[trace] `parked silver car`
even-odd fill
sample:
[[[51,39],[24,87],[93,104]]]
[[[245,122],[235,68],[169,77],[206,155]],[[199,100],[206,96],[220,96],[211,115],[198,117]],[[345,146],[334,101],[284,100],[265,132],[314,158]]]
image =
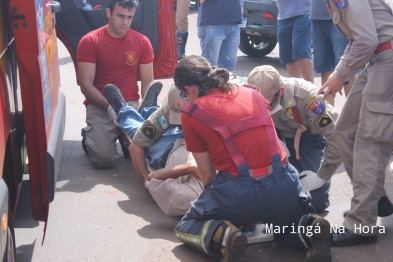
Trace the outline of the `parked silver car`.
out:
[[[276,4],[276,0],[243,0],[243,22],[240,26],[241,28],[239,49],[246,55],[254,57],[261,57],[270,53],[275,47],[277,43],[277,23],[278,9]]]

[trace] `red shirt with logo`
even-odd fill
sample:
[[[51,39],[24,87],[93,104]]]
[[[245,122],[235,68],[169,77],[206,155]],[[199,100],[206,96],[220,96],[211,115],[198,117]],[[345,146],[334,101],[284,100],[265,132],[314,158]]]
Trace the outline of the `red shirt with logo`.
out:
[[[238,171],[236,166],[226,148],[222,138],[219,134],[204,123],[191,116],[183,112],[181,121],[187,149],[189,152],[202,153],[208,151],[213,163],[213,167],[219,171],[224,171],[238,177]],[[210,94],[199,98],[194,101],[197,105],[207,111],[223,123],[228,124],[250,116],[262,115],[253,94],[246,87],[235,87],[229,92],[224,92],[216,88],[212,89]],[[234,136],[235,141],[244,157],[248,165],[249,169],[254,169],[266,167],[272,164],[269,149],[268,139],[265,126],[259,126],[239,133]],[[285,157],[285,152],[279,143],[276,135],[275,137],[280,154]],[[269,103],[263,98],[268,109]]]
[[[139,89],[137,84],[139,71],[139,64],[148,64],[153,62],[154,55],[152,46],[148,38],[142,34],[130,29],[125,36],[119,38],[115,38],[109,35],[105,26],[90,32],[83,37],[79,43],[77,51],[77,62],[84,62],[96,64],[96,73],[93,85],[102,93],[105,85],[110,84],[116,85],[121,91],[126,101],[139,100]],[[86,99],[83,104],[92,104]]]

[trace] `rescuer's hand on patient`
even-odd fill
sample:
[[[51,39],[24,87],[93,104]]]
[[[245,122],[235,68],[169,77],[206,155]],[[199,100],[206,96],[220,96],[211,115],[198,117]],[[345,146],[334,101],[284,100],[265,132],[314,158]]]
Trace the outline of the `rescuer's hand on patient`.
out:
[[[304,171],[299,174],[300,180],[303,186],[303,188],[307,189],[308,191],[312,191],[317,189],[323,186],[327,181],[320,178],[318,176],[315,172],[309,171]]]
[[[107,111],[109,116],[113,119],[114,124],[119,127],[120,127],[118,122],[117,119],[117,115],[115,111],[113,110],[112,106],[109,106]]]
[[[323,98],[326,99],[327,99],[328,95],[333,95],[333,97],[335,96],[338,91],[341,95],[342,93],[341,91],[345,84],[345,81],[343,80],[338,76],[336,71],[334,71],[328,78],[326,82],[323,85],[318,91],[318,94],[322,94],[323,92]]]

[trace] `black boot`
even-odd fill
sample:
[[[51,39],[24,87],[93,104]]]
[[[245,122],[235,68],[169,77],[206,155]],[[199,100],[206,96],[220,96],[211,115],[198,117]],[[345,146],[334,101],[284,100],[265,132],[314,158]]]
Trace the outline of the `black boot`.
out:
[[[118,140],[121,146],[122,151],[125,158],[130,158],[129,148],[130,142],[129,142],[127,137],[124,136],[126,136],[121,129],[120,131],[119,129],[119,135]]]
[[[222,256],[221,262],[225,262],[244,261],[244,254],[247,247],[247,239],[245,235],[235,226],[228,220],[223,220],[217,228],[212,237],[211,246],[212,249],[220,249]]]
[[[381,197],[378,203],[378,216],[381,217],[385,217],[389,216],[393,214],[393,205],[390,201],[386,196],[382,197]],[[351,210],[346,210],[343,215],[345,217],[349,214]]]
[[[83,151],[87,154],[89,154],[86,143],[86,139],[85,130],[83,127],[81,130],[82,141],[82,145]]]
[[[188,37],[188,32],[185,32],[181,33],[177,31],[176,32],[177,43],[178,53],[178,60],[180,60],[187,56],[185,54],[185,49]]]
[[[305,247],[309,249],[306,255],[305,262],[331,262],[331,243],[332,235],[330,229],[330,223],[325,219],[315,214],[305,214],[301,219],[299,223],[298,235],[301,241]],[[306,228],[306,232],[302,232],[305,231],[301,228]]]
[[[334,233],[333,236],[332,242],[332,246],[341,247],[359,245],[376,243],[377,241],[377,235],[370,236],[366,236],[358,235],[353,232],[347,229],[346,228],[344,233]]]

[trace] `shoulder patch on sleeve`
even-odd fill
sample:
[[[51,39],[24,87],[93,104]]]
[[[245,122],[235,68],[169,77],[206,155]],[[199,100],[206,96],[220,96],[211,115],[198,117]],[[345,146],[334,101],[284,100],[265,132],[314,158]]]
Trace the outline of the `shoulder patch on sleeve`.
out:
[[[306,107],[309,107],[314,101],[318,100],[317,96],[314,95],[312,96],[306,100]]]
[[[339,9],[344,9],[342,8],[346,7],[347,3],[347,0],[334,0],[334,1],[336,5]]]
[[[321,115],[325,110],[325,106],[318,100],[313,101],[309,106],[309,108],[314,114],[318,115]]]
[[[319,118],[318,122],[320,127],[323,128],[327,126],[333,122],[329,116],[325,114],[322,114]]]
[[[314,95],[312,96],[306,100],[306,107],[308,107],[313,113],[317,115],[321,115],[325,110],[325,106],[319,101],[317,96]]]
[[[154,126],[152,125],[148,125],[142,129],[144,135],[149,138],[152,139],[156,134],[156,130]]]
[[[163,115],[157,118],[158,125],[159,124],[163,130],[167,128],[171,125],[167,119],[166,119],[164,115]]]

